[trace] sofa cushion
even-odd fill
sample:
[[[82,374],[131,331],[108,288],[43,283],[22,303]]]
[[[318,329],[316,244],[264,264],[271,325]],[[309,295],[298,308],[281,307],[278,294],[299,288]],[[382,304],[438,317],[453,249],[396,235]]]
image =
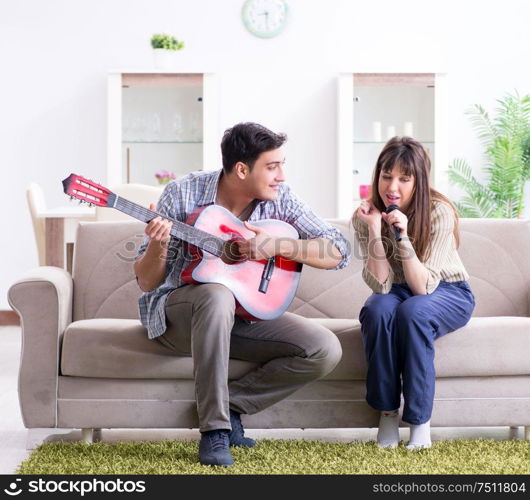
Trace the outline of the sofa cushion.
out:
[[[191,357],[177,356],[170,350],[157,341],[148,339],[146,330],[138,320],[110,319],[80,320],[70,324],[63,335],[61,365],[61,374],[69,376],[108,378],[173,379],[193,379],[193,365]],[[229,367],[229,378],[239,378],[252,369],[255,364],[237,360],[232,360]]]
[[[372,292],[364,282],[362,278],[363,263],[360,252],[359,245],[354,235],[352,224],[347,220],[329,220],[331,224],[341,231],[348,241],[352,251],[352,257],[348,266],[339,270],[325,270],[304,266],[296,295],[289,308],[290,312],[309,318],[358,318],[359,312],[366,300]]]
[[[144,327],[137,320],[95,319],[74,322],[67,329],[63,338],[61,364],[62,375],[84,377],[155,379],[192,379],[194,374],[191,357],[177,356],[157,341],[149,340]],[[437,340],[435,366],[438,377],[525,375],[530,372],[530,318],[514,317],[473,318],[467,326]],[[331,380],[363,380],[367,372],[359,321],[353,319],[313,319],[333,331],[338,336],[343,348],[343,355],[339,365],[324,379]],[[254,363],[231,359],[229,367],[229,379],[237,379],[255,367]]]
[[[80,222],[77,228],[73,270],[74,287],[73,308],[73,320],[79,320],[97,318],[116,318],[139,319],[138,300],[141,293],[134,275],[133,263],[139,247],[143,240],[145,224],[137,221],[105,222]]]
[[[461,242],[460,240],[459,254],[470,276],[469,282],[476,299],[476,307],[473,313],[473,317],[530,316],[530,260],[527,255],[530,244],[530,219],[461,219],[460,224]]]
[[[524,317],[506,317],[488,317],[472,318],[466,326],[452,333],[442,337],[436,341],[436,356],[435,365],[438,377],[446,377],[524,375],[530,374],[530,318]]]

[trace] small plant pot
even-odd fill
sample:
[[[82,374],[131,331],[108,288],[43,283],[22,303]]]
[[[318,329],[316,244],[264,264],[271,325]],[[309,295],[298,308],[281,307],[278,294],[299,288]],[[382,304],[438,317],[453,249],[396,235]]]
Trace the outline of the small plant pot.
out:
[[[160,49],[156,48],[158,49],[153,49],[153,56],[154,64],[155,68],[160,69],[173,69],[174,65],[174,51],[165,49]]]

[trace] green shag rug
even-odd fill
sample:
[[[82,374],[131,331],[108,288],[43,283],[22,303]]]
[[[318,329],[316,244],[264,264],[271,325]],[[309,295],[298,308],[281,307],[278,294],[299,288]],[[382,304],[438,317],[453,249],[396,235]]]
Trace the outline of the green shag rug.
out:
[[[34,450],[30,457],[19,466],[17,473],[22,474],[530,474],[530,441],[460,440],[435,442],[430,450],[408,451],[403,442],[395,450],[382,450],[373,442],[335,443],[305,440],[278,440],[262,439],[254,449],[232,448],[235,464],[230,467],[217,467],[203,466],[198,463],[198,441],[166,441],[97,443],[89,445],[81,442],[60,442],[46,443]]]

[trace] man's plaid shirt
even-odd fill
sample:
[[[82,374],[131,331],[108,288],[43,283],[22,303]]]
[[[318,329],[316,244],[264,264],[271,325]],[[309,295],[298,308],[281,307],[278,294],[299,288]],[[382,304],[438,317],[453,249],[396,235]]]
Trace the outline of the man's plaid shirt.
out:
[[[343,257],[336,270],[347,266],[350,256],[350,245],[341,232],[316,216],[310,208],[292,193],[288,185],[280,183],[277,199],[273,201],[265,200],[257,202],[249,218],[249,222],[265,219],[277,219],[287,222],[295,228],[302,239],[326,238],[332,241]],[[184,222],[197,208],[215,203],[218,183],[222,170],[210,172],[200,171],[189,174],[182,178],[169,183],[165,188],[157,204],[157,212],[166,217]],[[192,258],[182,241],[172,236],[168,253],[165,281],[154,290],[143,293],[139,300],[139,309],[141,322],[147,328],[149,338],[153,339],[163,334],[166,328],[165,303],[172,290],[187,284],[181,278],[181,273],[191,262]],[[150,238],[146,236],[138,251],[136,260],[145,252]]]

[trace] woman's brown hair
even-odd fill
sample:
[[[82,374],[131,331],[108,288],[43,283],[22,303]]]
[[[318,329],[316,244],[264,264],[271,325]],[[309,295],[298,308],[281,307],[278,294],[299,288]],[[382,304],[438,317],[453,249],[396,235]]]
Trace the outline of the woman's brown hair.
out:
[[[431,211],[435,200],[448,204],[453,210],[455,217],[454,235],[457,247],[459,246],[458,213],[456,209],[449,199],[431,187],[429,179],[431,168],[431,161],[421,143],[410,137],[394,137],[388,141],[379,155],[373,175],[372,184],[372,201],[376,208],[383,213],[386,207],[379,193],[378,185],[381,172],[391,172],[394,166],[398,166],[403,174],[414,178],[414,189],[412,198],[406,212],[408,222],[409,236],[419,261],[424,262],[429,258],[431,247]],[[384,223],[382,236],[389,238],[390,234],[388,225]]]

